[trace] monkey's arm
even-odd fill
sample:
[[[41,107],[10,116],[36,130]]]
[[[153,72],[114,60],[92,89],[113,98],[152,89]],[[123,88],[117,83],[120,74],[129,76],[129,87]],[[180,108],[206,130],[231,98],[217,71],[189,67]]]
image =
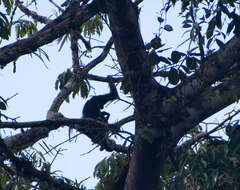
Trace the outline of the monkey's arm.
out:
[[[109,86],[110,88],[110,92],[107,94],[102,95],[94,96],[89,100],[88,100],[84,106],[83,111],[83,117],[85,118],[87,117],[95,119],[99,118],[99,117],[103,119],[106,117],[110,118],[108,114],[110,113],[102,115],[104,114],[99,110],[103,109],[104,105],[109,101],[111,101],[116,99],[119,97],[118,94],[117,90],[113,82],[111,77],[108,77]],[[105,113],[107,113],[106,111]]]
[[[109,101],[111,101],[119,98],[118,93],[116,87],[113,82],[111,77],[108,77],[108,79],[110,91],[108,94],[100,95],[92,97],[92,99],[90,100],[92,100],[97,104],[100,109],[103,109],[104,105]]]

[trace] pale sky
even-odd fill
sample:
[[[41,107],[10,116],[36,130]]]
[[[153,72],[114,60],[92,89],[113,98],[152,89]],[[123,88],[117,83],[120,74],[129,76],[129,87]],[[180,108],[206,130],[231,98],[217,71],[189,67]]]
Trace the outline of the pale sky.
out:
[[[65,45],[61,52],[58,52],[59,45],[54,42],[43,47],[50,57],[50,63],[46,59],[47,69],[44,65],[35,55],[33,59],[28,55],[19,58],[16,65],[17,69],[15,74],[13,74],[13,64],[9,64],[7,67],[0,71],[0,82],[2,85],[1,97],[7,98],[18,92],[18,95],[9,101],[8,110],[4,114],[14,118],[20,116],[19,121],[36,121],[45,119],[47,111],[58,92],[53,88],[58,75],[67,69],[71,67],[71,54],[69,44]],[[81,135],[76,142],[66,143],[61,147],[64,151],[62,156],[58,156],[53,165],[53,170],[61,170],[63,176],[80,181],[90,176],[91,178],[84,183],[88,188],[93,188],[96,183],[92,176],[95,165],[102,159],[109,154],[95,150],[88,154],[80,157],[80,155],[89,151],[94,147],[88,138],[83,135]],[[151,40],[155,33],[157,33],[159,25],[157,19],[157,14],[162,7],[161,1],[152,0],[148,0],[141,4],[140,24],[143,37],[146,42]],[[162,36],[162,41],[174,49],[181,43],[183,31],[180,29],[181,21],[177,16],[175,11],[170,11],[167,23],[174,26],[174,31]],[[70,104],[64,103],[59,111],[67,117],[72,118],[80,118],[82,110],[85,101],[79,96],[73,100],[71,99]],[[51,132],[49,137],[43,141],[54,146],[63,141],[68,139],[68,128]],[[112,122],[129,114],[131,111],[123,113],[125,105],[121,107],[111,104],[111,120]],[[42,5],[39,9],[44,15],[49,15],[53,9],[48,7],[48,1],[38,1]],[[108,89],[106,85],[102,86],[98,86],[96,92],[98,94],[105,93]],[[133,130],[133,124],[129,124],[129,129]],[[54,157],[49,157],[50,162]],[[0,133],[4,136],[4,132]]]

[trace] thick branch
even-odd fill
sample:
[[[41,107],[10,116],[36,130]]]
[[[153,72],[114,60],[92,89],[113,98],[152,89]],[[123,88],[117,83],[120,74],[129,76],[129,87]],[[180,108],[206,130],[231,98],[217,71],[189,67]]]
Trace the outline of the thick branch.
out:
[[[237,70],[240,68],[240,61],[239,63],[240,57],[239,51],[240,49],[240,39],[238,38],[232,38],[226,45],[224,50],[220,49],[220,50],[207,57],[206,61],[202,66],[201,64],[201,69],[194,74],[194,76],[190,77],[183,81],[183,83],[178,87],[177,88],[175,93],[177,98],[181,98],[184,97],[184,101],[187,102],[191,101],[193,97],[197,97],[198,94],[204,91],[204,89],[208,87],[214,83],[221,80],[224,76],[225,77],[230,74],[232,70]]]
[[[72,15],[72,12],[67,9],[63,14],[50,23],[46,25],[43,29],[36,33],[32,36],[26,39],[19,40],[16,42],[6,46],[0,48],[0,65],[2,68],[6,66],[9,62],[16,60],[19,57],[26,54],[34,52],[38,48],[49,43],[50,43],[56,39],[67,33],[72,29],[80,26],[95,14],[94,10],[89,11],[89,7],[94,5],[95,1],[92,4],[87,6],[78,8],[78,9],[74,15]]]
[[[197,101],[193,101],[187,106],[181,109],[180,113],[177,113],[185,117],[180,118],[182,119],[182,120],[172,127],[172,130],[173,138],[177,141],[189,130],[195,125],[221,110],[235,102],[236,102],[236,100],[240,99],[240,85],[239,87],[240,80],[239,76],[237,77],[228,79],[218,86],[214,88],[208,89],[202,93],[198,95],[198,97]]]
[[[17,135],[5,138],[4,140],[7,145],[9,149],[20,150],[28,147],[32,145],[41,139],[47,137],[50,131],[58,128],[61,126],[69,126],[74,129],[87,136],[95,143],[100,145],[104,149],[108,151],[113,151],[122,152],[126,153],[128,151],[127,147],[124,147],[120,145],[117,145],[114,141],[109,139],[108,136],[101,137],[101,135],[105,134],[112,130],[112,131],[116,132],[116,125],[107,125],[106,123],[102,122],[92,119],[66,119],[63,118],[59,120],[49,120],[30,122],[12,123],[14,122],[4,122],[0,123],[0,128],[10,128],[14,129],[25,128],[33,128],[28,130],[23,133],[17,134]]]
[[[85,72],[87,73],[92,69],[98,64],[104,60],[107,56],[112,46],[113,42],[112,36],[108,41],[101,54],[87,65],[84,69]]]
[[[145,109],[143,104],[145,103],[142,98],[148,96],[149,93],[152,86],[152,77],[150,65],[146,64],[146,55],[145,48],[142,37],[140,33],[139,25],[138,20],[138,9],[136,5],[130,1],[124,0],[113,1],[107,0],[106,2],[110,21],[110,25],[113,36],[114,43],[119,63],[123,72],[124,76],[128,76],[130,80],[131,92],[135,101],[137,109],[141,104],[143,110]]]

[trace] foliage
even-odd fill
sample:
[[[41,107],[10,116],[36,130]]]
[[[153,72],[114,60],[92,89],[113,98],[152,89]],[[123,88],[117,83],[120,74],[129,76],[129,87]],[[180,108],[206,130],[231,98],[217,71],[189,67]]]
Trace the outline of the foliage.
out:
[[[71,70],[69,68],[68,70],[59,75],[58,78],[55,83],[55,88],[56,90],[60,89],[61,90],[66,85],[69,80],[73,78],[73,74]],[[73,99],[80,91],[81,97],[86,98],[87,98],[90,90],[90,85],[88,81],[86,80],[82,80],[78,83],[80,84],[73,90],[72,95]],[[69,98],[67,98],[66,101],[69,102]]]
[[[99,180],[98,184],[96,186],[96,190],[111,190],[114,184],[120,177],[122,171],[126,165],[127,163],[127,159],[126,155],[118,153],[113,153],[110,157],[106,158],[108,157],[105,158],[96,165],[94,173],[94,176],[98,178]]]
[[[37,28],[36,23],[34,23],[30,21],[26,20],[18,20],[18,21],[15,25],[16,30],[17,38],[22,38],[26,36],[27,35],[31,36],[32,35],[37,31]]]
[[[92,37],[91,36],[96,34],[100,35],[103,29],[103,27],[102,16],[100,15],[95,15],[95,16],[82,25],[82,28],[81,29],[84,35],[84,36],[88,37]]]
[[[233,37],[240,37],[240,19],[239,2],[235,0],[224,1],[200,0],[193,1],[183,0],[179,1],[169,0],[164,5],[156,17],[159,29],[149,41],[145,43],[146,57],[146,65],[151,67],[152,74],[155,79],[165,79],[159,86],[164,84],[171,89],[182,85],[196,73],[200,74],[200,68],[205,68],[207,58],[217,50],[226,51],[227,40]],[[240,165],[240,129],[238,123],[235,124],[226,126],[227,139],[217,138],[207,135],[203,137],[190,146],[178,145],[173,153],[169,153],[159,180],[159,190],[172,190],[176,189],[185,190],[211,190],[240,189],[240,175],[239,171]],[[103,62],[105,50],[101,40],[105,27],[110,27],[104,0],[98,0],[94,7],[90,7],[89,12],[94,11],[94,15],[77,28],[73,27],[77,37],[76,41],[80,41],[85,45],[85,49],[81,47],[75,51],[77,59],[82,58],[90,62],[85,66],[80,65],[81,69],[91,70],[91,66]],[[17,40],[28,38],[38,32],[39,21],[30,17],[25,19],[26,15],[20,16],[16,14],[17,7],[12,0],[0,0],[0,4],[5,11],[0,12],[0,40],[7,42],[15,33]],[[96,190],[110,190],[120,178],[123,171],[128,167],[129,159],[127,154],[115,152],[111,156],[104,159],[95,166],[94,177],[99,179]],[[89,79],[107,83],[108,77],[104,78],[98,72],[96,76],[86,73],[77,77],[72,68],[67,70],[57,76],[55,84],[55,89],[61,92],[68,88],[68,84],[76,84],[71,89],[64,100],[68,102],[71,94],[74,99],[79,93],[82,98],[87,98],[91,89]],[[13,189],[46,189],[47,184],[39,182],[33,185],[33,181],[19,176],[16,170],[1,162],[0,173],[0,189],[6,188]],[[168,11],[175,6],[181,6],[179,13],[182,19],[182,28],[184,32],[183,42],[175,49],[170,48],[162,36],[166,33],[172,33],[176,30],[166,19]],[[215,84],[210,81],[208,85],[212,87],[205,91],[213,91],[212,98],[220,99],[226,101],[230,98],[234,101],[240,99],[234,91],[228,91],[229,83],[218,90],[213,89],[226,80],[240,74],[234,70],[239,67],[233,67],[227,74],[227,79],[222,76],[227,73],[222,72]],[[116,83],[120,83],[120,88],[124,95],[130,94],[134,84],[136,89],[142,85],[142,80],[131,82],[128,74],[124,75],[117,65],[121,61],[110,54],[113,64],[106,64],[116,76]],[[40,170],[52,175],[51,170],[51,164],[47,162],[41,153],[24,154],[20,152],[18,156],[31,161],[32,165]],[[149,129],[142,131],[142,139],[153,145],[158,136],[150,125],[156,121],[148,121]],[[0,96],[0,120],[9,118],[1,113],[7,109],[7,100]],[[60,50],[72,36],[71,31],[59,36]],[[57,177],[67,184],[85,189],[81,183],[75,182],[63,177]],[[31,52],[43,61],[42,55],[49,59],[49,55],[40,48]],[[149,102],[158,98],[155,94],[150,94],[149,97],[141,97],[145,102],[141,102],[143,107]],[[178,114],[170,116],[164,113],[159,113],[165,115],[171,125],[178,118]],[[99,48],[103,52],[95,59],[91,59],[95,56],[93,50]],[[194,97],[192,103],[187,102],[186,107],[193,112],[191,106],[196,103]],[[76,2],[85,7],[90,1],[81,0]],[[73,1],[67,1],[61,5],[68,9]],[[119,29],[123,39],[127,29]],[[187,118],[192,113],[181,113],[181,110],[176,110]],[[184,88],[178,95],[182,93],[188,93],[188,88]],[[197,82],[204,83],[205,78],[199,78]],[[168,100],[176,96],[171,96],[165,101],[167,110]],[[227,93],[219,94],[222,89],[227,89]],[[195,129],[194,133],[200,134],[201,129]],[[64,11],[61,7],[56,7],[59,12]],[[187,48],[182,51],[181,47],[187,44]],[[136,49],[127,56],[135,55]],[[137,102],[127,104],[133,107]],[[204,97],[206,92],[199,94]],[[20,46],[17,55],[22,50]],[[133,95],[140,96],[142,92]],[[134,46],[138,43],[127,45]],[[36,4],[36,0],[30,2]],[[189,131],[185,130],[190,134],[193,130]],[[77,84],[71,83],[76,80]],[[197,90],[195,96],[199,95]],[[90,42],[94,44],[92,48]],[[204,84],[200,84],[204,89]],[[181,100],[176,100],[184,104]],[[139,110],[135,110],[137,115]],[[123,139],[128,139],[119,135]],[[194,85],[192,82],[189,86]]]
[[[197,189],[210,190],[217,189],[221,190],[234,189],[239,189],[240,183],[239,184],[240,150],[239,140],[240,134],[240,128],[233,126],[228,126],[229,130],[232,130],[229,133],[229,140],[217,139],[214,137],[210,137],[199,144],[196,148],[192,147],[181,147],[177,149],[176,155],[172,155],[168,158],[167,162],[164,167],[165,168],[163,174],[160,179],[160,188],[161,190],[165,189],[170,190],[177,189],[188,190]]]

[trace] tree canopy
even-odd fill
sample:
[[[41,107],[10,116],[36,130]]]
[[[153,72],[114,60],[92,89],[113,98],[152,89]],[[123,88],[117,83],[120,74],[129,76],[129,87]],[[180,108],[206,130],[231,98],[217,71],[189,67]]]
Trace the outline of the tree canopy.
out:
[[[36,143],[46,138],[52,133],[60,128],[66,128],[70,132],[65,134],[72,141],[82,134],[91,140],[93,148],[97,146],[99,150],[112,153],[97,164],[93,175],[98,178],[97,190],[113,190],[180,189],[185,190],[239,189],[240,148],[239,144],[240,130],[238,116],[240,109],[236,107],[227,111],[223,109],[239,101],[240,95],[239,75],[240,69],[240,22],[239,1],[235,0],[224,1],[220,0],[192,0],[170,0],[153,2],[159,10],[154,14],[158,29],[149,35],[149,40],[142,38],[141,17],[144,11],[144,6],[152,2],[141,0],[87,0],[47,1],[52,10],[46,17],[37,8],[47,2],[35,0],[0,0],[0,66],[3,73],[9,66],[13,68],[11,75],[15,75],[21,66],[19,59],[25,55],[37,56],[47,68],[47,60],[55,58],[43,48],[53,42],[61,55],[70,43],[71,66],[61,62],[65,69],[55,80],[56,94],[45,114],[46,120],[20,122],[6,112],[9,108],[9,100],[14,102],[16,94],[5,97],[0,93],[0,189],[87,189],[82,181],[73,181],[54,172],[44,153],[39,149],[34,148]],[[114,101],[118,108],[114,110],[118,117],[115,121],[107,122],[109,116],[107,112],[101,112],[101,118],[95,116],[78,118],[68,117],[59,111],[65,102],[71,104],[76,98],[90,99],[95,89],[101,88],[103,84],[109,84],[111,94],[99,97]],[[180,30],[182,34],[181,42],[174,47],[170,46],[172,33],[176,35]],[[226,115],[217,121],[205,120],[222,110]],[[43,144],[42,148],[55,157],[59,156],[47,144]],[[176,21],[181,23],[169,24],[170,12],[175,12]],[[102,102],[91,108],[101,110],[106,101]],[[118,96],[110,97],[116,85]],[[121,117],[127,109],[129,116]],[[10,131],[10,136],[5,135],[5,130]],[[118,109],[123,104],[125,109]],[[45,76],[39,72],[40,78]],[[4,87],[11,88],[7,83]]]

